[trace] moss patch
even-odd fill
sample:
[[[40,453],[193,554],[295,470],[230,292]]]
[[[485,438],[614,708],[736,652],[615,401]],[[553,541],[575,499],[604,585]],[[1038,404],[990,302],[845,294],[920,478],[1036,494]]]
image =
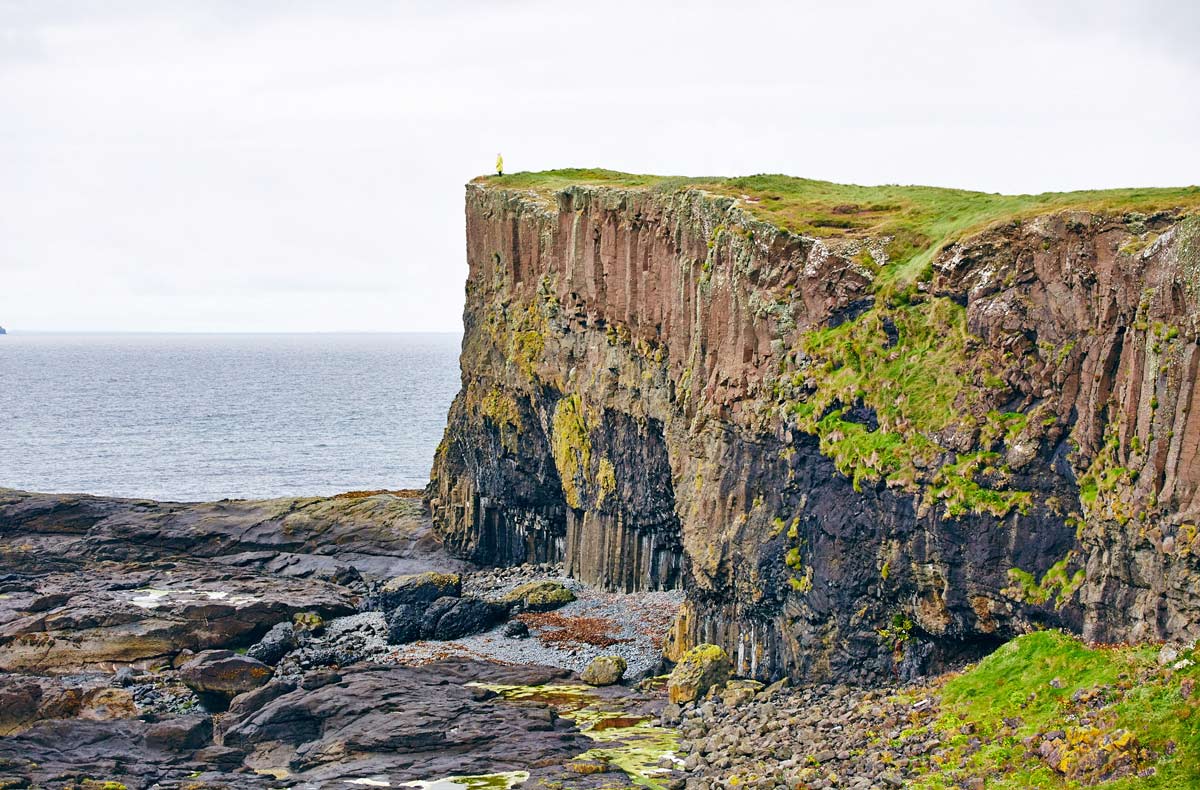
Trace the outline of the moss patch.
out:
[[[502,602],[511,606],[518,605],[523,611],[538,612],[546,612],[563,606],[576,600],[574,593],[568,588],[560,583],[548,580],[544,580],[520,585],[509,592],[502,598]]]
[[[1028,423],[1024,415],[998,412],[988,407],[997,383],[984,380],[984,372],[1002,369],[1002,363],[967,330],[964,308],[947,298],[933,298],[875,307],[851,322],[805,333],[786,361],[776,387],[777,405],[796,427],[819,438],[820,448],[859,489],[863,483],[882,480],[912,493],[924,492],[926,505],[940,504],[951,517],[971,512],[1001,516],[1031,506],[1031,493],[1007,489],[1007,472],[997,452],[985,451],[962,454],[939,466],[939,461],[948,451],[941,438],[950,434],[1010,439]],[[861,415],[868,410],[875,425]]]
[[[604,707],[613,703],[602,701],[591,687],[585,685],[555,684],[528,686],[470,683],[494,691],[506,700],[517,702],[540,702],[551,706],[564,718],[573,720],[583,734],[597,742],[598,746],[575,757],[571,762],[580,765],[591,763],[614,766],[622,771],[633,785],[658,789],[666,786],[654,777],[662,771],[657,764],[665,756],[673,753],[678,743],[678,733],[671,729],[653,726],[647,717],[633,716]]]
[[[1009,569],[1008,574],[1011,585],[1002,592],[1018,601],[1037,605],[1053,600],[1056,610],[1066,604],[1084,582],[1086,573],[1081,567],[1072,573],[1067,569],[1076,559],[1074,551],[1049,568],[1039,581],[1033,574],[1017,568]]]

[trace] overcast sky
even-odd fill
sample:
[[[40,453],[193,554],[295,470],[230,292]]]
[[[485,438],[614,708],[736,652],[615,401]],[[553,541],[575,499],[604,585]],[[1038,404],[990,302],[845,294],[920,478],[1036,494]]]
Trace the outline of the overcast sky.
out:
[[[462,184],[490,168],[501,150],[510,171],[582,165],[689,176],[778,172],[853,183],[919,183],[1011,192],[1200,183],[1200,4],[1192,2],[910,2],[537,2],[325,2],[236,0],[60,2],[56,0],[0,0],[0,324],[13,330],[352,331],[458,330],[464,281]]]

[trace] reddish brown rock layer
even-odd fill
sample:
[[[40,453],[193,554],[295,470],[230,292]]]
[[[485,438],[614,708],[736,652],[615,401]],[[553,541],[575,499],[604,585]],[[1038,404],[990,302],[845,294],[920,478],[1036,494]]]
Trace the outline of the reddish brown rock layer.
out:
[[[1010,224],[946,249],[935,261],[933,279],[905,299],[952,301],[965,307],[976,379],[998,379],[961,403],[958,427],[926,437],[938,453],[920,461],[911,479],[886,474],[853,484],[787,411],[784,392],[817,362],[804,354],[806,332],[851,321],[876,307],[872,270],[860,262],[865,247],[880,261],[883,240],[829,242],[794,236],[751,218],[731,200],[703,194],[575,187],[551,198],[471,184],[467,193],[468,276],[462,390],[454,405],[428,494],[446,544],[465,556],[494,564],[562,558],[580,579],[622,589],[685,586],[690,598],[672,647],[711,641],[726,647],[743,673],[849,677],[929,670],[946,658],[974,654],[1035,623],[1062,625],[1104,638],[1190,635],[1198,592],[1192,550],[1198,430],[1189,409],[1196,361],[1196,222],[1168,214],[1148,218],[1059,215]],[[1021,506],[968,503],[956,512],[929,491],[959,460],[979,451],[996,467],[971,471],[982,490],[1021,491]],[[1000,412],[1020,415],[1022,431],[998,438],[979,427]],[[873,410],[847,402],[847,419],[875,426]]]

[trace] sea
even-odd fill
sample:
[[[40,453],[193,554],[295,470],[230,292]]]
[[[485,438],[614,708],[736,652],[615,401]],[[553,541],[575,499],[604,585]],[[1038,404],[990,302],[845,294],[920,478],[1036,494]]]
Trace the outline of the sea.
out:
[[[13,331],[0,337],[0,486],[42,492],[74,492],[175,501],[326,495],[352,490],[419,488],[427,484],[433,456],[444,429],[449,406],[459,387],[460,334],[106,334],[24,333]]]

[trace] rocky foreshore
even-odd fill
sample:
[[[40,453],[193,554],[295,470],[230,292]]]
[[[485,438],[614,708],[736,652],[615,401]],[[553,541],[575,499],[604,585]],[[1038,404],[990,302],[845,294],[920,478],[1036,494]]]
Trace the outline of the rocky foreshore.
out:
[[[577,675],[601,654],[613,657],[628,685],[662,671],[662,638],[681,601],[677,593],[643,596],[607,594],[565,578],[559,565],[480,569],[444,554],[420,498],[375,492],[343,497],[183,504],[2,490],[0,494],[0,787],[140,788],[394,786],[407,782],[445,782],[448,777],[489,776],[463,783],[524,781],[528,786],[597,787],[610,783],[609,761],[593,754],[601,729],[608,750],[624,744],[612,723],[592,733],[594,721],[620,709],[635,729],[657,715],[665,695],[620,685],[584,686]],[[637,763],[650,771],[662,748]]]
[[[736,661],[715,645],[699,645],[666,661],[664,639],[682,602],[678,591],[611,593],[572,580],[554,563],[481,569],[445,555],[419,499],[376,492],[338,498],[182,504],[0,491],[0,787],[106,790],[355,787],[593,789],[639,786],[668,790],[946,788],[1004,788],[1097,784],[1108,780],[1186,782],[1194,775],[1198,658],[1194,645],[1092,649],[1057,631],[1034,632],[1006,646],[966,673],[876,686],[768,684],[736,675]]]

